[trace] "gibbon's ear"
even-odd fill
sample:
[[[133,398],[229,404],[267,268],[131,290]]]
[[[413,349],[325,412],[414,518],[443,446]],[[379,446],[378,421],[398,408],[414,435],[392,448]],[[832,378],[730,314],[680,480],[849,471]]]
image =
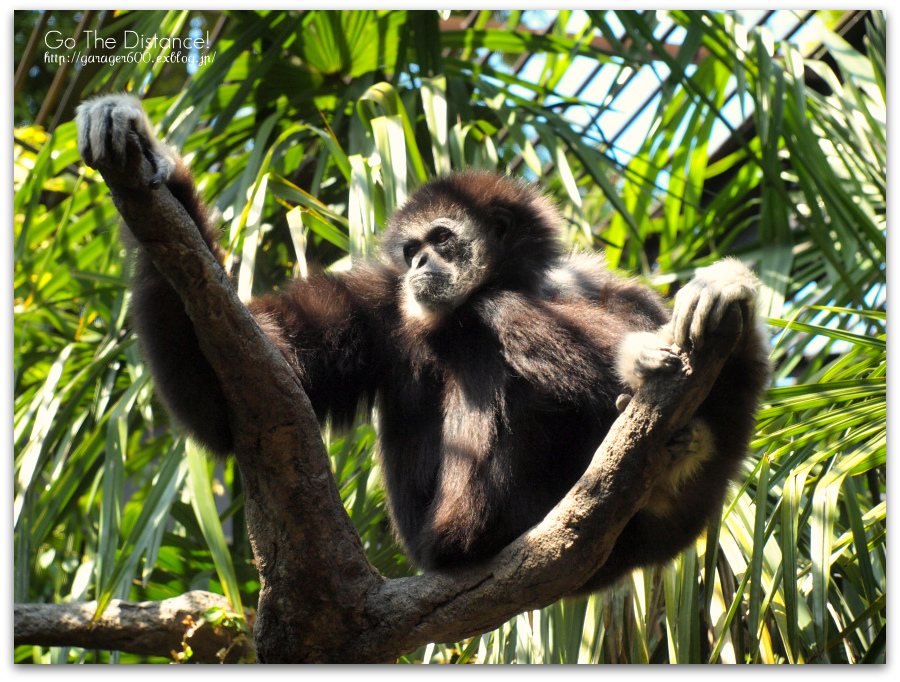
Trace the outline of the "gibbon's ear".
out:
[[[507,209],[498,206],[494,206],[489,209],[489,215],[491,223],[495,230],[498,238],[503,238],[506,233],[515,227],[515,217],[513,213]]]

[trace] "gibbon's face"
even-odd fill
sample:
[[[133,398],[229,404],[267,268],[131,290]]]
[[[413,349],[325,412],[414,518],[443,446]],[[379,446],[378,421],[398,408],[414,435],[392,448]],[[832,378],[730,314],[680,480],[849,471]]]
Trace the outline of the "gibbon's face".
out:
[[[545,270],[562,255],[557,233],[558,215],[552,205],[528,185],[487,172],[465,172],[434,179],[418,188],[392,216],[381,240],[381,258],[399,275],[402,291],[398,292],[401,311],[407,319],[434,326],[487,286],[534,288]]]
[[[487,279],[499,248],[499,242],[491,232],[461,210],[452,210],[411,216],[403,224],[394,226],[400,233],[392,236],[390,258],[401,269],[404,292],[401,300],[404,314],[433,325],[464,303]]]

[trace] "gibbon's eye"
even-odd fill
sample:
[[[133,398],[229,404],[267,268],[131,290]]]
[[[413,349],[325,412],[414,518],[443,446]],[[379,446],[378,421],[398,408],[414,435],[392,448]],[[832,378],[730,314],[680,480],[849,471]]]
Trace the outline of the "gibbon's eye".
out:
[[[434,243],[439,244],[443,244],[447,242],[454,236],[452,231],[445,228],[438,231],[435,235],[433,239]]]
[[[419,247],[419,242],[407,242],[403,247],[403,255],[405,260],[408,265],[411,264],[412,259],[418,251]]]

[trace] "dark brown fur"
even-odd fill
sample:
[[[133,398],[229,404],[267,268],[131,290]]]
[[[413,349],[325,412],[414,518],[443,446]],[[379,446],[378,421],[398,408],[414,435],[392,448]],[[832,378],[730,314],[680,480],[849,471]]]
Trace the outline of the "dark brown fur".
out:
[[[655,332],[668,323],[671,314],[655,293],[635,282],[615,276],[592,257],[565,257],[556,232],[557,215],[550,204],[527,186],[487,174],[468,173],[437,180],[418,190],[393,218],[382,240],[383,261],[359,263],[343,274],[315,272],[278,293],[253,301],[248,307],[297,372],[319,418],[349,422],[363,405],[378,404],[379,446],[392,519],[409,556],[422,568],[435,569],[464,565],[490,557],[545,516],[581,476],[617,414],[616,397],[631,390],[616,363],[624,341],[633,332]],[[628,523],[606,564],[581,591],[604,587],[636,566],[668,561],[702,531],[737,471],[753,429],[758,397],[767,377],[766,346],[759,331],[749,328],[695,419],[705,427],[707,454],[683,480],[674,481]],[[233,443],[222,391],[201,351],[182,303],[145,255],[138,251],[132,314],[144,354],[162,397],[176,421],[214,453],[227,456]],[[404,312],[404,267],[398,254],[414,221],[441,214],[467,217],[497,245],[489,272],[463,303],[436,319],[419,319]],[[179,161],[166,184],[193,217],[210,249],[221,259],[222,250],[186,168]]]
[[[401,273],[384,263],[364,263],[342,274],[314,273],[280,293],[251,302],[251,310],[297,371],[319,417],[347,423],[362,403],[379,402],[380,449],[393,523],[411,558],[424,568],[450,567],[488,558],[541,519],[578,480],[617,414],[615,398],[626,390],[613,369],[618,346],[627,332],[656,329],[668,321],[668,313],[653,291],[598,269],[574,291],[544,291],[547,270],[563,261],[550,216],[533,216],[527,230],[513,236],[497,277],[435,329],[404,318],[398,302]],[[728,481],[734,477],[753,428],[757,397],[766,377],[765,349],[753,332],[741,352],[733,357],[697,416],[711,424],[717,454],[682,490],[677,511],[664,517],[642,510],[629,522],[606,565],[583,589],[601,588],[636,566],[667,561],[702,531],[711,513],[720,506]],[[176,419],[214,452],[225,455],[232,445],[221,391],[204,360],[178,299],[144,259],[135,286],[134,316],[145,353],[163,397]],[[385,235],[385,243],[399,237],[409,212],[437,200],[469,206],[461,186],[489,206],[493,176],[468,175],[454,178],[446,197],[439,182],[414,198]],[[188,189],[186,174],[170,180],[214,251],[219,249],[214,230],[202,220],[200,204]],[[515,210],[516,195],[535,196],[506,181],[492,185],[513,198],[502,197]]]

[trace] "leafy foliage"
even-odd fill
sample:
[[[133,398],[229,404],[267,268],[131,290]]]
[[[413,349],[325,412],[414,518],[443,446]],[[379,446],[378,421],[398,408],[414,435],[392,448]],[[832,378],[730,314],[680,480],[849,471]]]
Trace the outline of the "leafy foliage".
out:
[[[519,11],[499,18],[484,10],[470,28],[442,28],[436,11],[229,12],[209,60],[190,76],[182,65],[124,62],[77,81],[83,96],[112,88],[141,93],[151,117],[188,158],[205,196],[224,223],[231,273],[244,300],[305,272],[307,261],[330,268],[350,268],[350,257],[370,254],[386,217],[412,189],[436,174],[468,166],[514,172],[543,184],[559,203],[573,246],[604,249],[610,263],[671,291],[697,267],[732,253],[757,264],[764,287],[764,312],[779,331],[772,344],[777,368],[743,483],[706,536],[669,567],[641,571],[612,591],[521,615],[496,631],[453,646],[432,644],[404,661],[516,662],[885,661],[886,596],[885,464],[886,446],[886,150],[884,17],[874,13],[863,55],[820,22],[816,34],[838,65],[805,58],[792,44],[776,43],[766,28],[747,28],[731,13],[670,11],[684,38],[673,57],[660,42],[656,13],[589,12],[577,33],[566,32],[572,13],[558,12],[545,35],[521,29]],[[25,126],[15,131],[14,407],[16,601],[162,599],[199,587],[226,593],[235,612],[254,605],[259,585],[243,523],[240,479],[233,464],[209,464],[172,427],[157,403],[128,325],[127,260],[118,239],[118,218],[100,176],[80,163],[72,122],[51,130]],[[374,565],[389,577],[413,571],[386,525],[373,428],[363,414],[348,433],[324,432],[341,494]],[[575,125],[576,112],[601,115],[621,78],[582,98],[561,95],[559,85],[578,59],[626,73],[649,69],[661,84],[646,134],[630,155],[604,137],[601,125]],[[104,25],[103,36],[209,31],[214,17],[181,10],[119,13]],[[129,655],[19,647],[15,661],[135,660]],[[528,51],[544,65],[538,77],[526,78],[510,64]],[[724,94],[732,90],[753,123],[736,130]],[[710,143],[721,125],[731,134],[725,154],[711,155]],[[819,75],[830,91],[825,95],[806,86],[804,70]],[[594,35],[606,37],[609,50],[593,46]],[[153,57],[168,55],[158,44],[146,50]],[[494,50],[502,60],[474,59]]]

